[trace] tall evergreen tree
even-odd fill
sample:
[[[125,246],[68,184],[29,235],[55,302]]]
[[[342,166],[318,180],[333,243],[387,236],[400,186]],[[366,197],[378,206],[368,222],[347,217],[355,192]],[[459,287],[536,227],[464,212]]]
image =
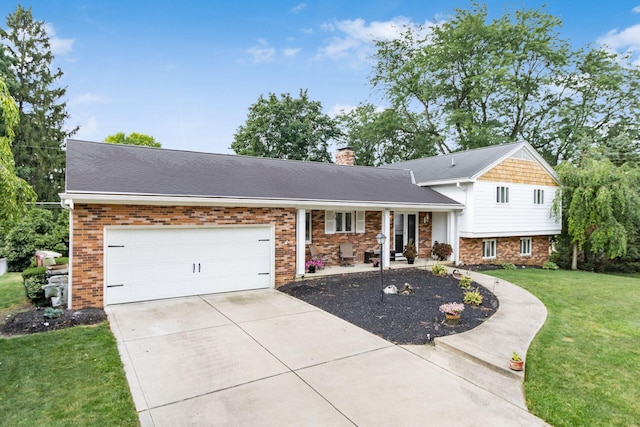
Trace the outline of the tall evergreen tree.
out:
[[[27,181],[35,189],[39,201],[55,201],[59,192],[64,189],[65,163],[64,145],[66,137],[73,135],[78,130],[65,131],[64,124],[69,117],[63,97],[67,88],[55,86],[63,74],[59,68],[53,68],[52,63],[54,59],[44,21],[37,21],[33,19],[31,8],[25,9],[19,4],[15,11],[6,18],[7,29],[0,29],[0,73],[11,73],[4,76],[12,96],[16,100],[19,111],[19,123],[15,130],[15,136],[12,149],[14,157],[16,174]]]

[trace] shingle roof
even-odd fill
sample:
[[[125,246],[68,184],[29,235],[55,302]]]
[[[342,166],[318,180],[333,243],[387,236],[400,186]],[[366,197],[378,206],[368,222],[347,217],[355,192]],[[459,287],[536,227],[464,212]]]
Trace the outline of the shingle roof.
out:
[[[321,202],[362,202],[423,204],[461,206],[456,202],[428,188],[422,188],[412,183],[411,174],[406,170],[341,165],[173,150],[90,142],[75,140],[67,140],[67,165],[66,194],[97,194],[153,196],[187,196],[211,198],[238,198],[284,200],[317,200]]]
[[[391,164],[382,167],[410,169],[413,170],[416,182],[421,183],[437,182],[442,181],[471,179],[487,167],[521,146],[526,146],[525,142],[514,143],[487,147],[432,157],[413,160]]]

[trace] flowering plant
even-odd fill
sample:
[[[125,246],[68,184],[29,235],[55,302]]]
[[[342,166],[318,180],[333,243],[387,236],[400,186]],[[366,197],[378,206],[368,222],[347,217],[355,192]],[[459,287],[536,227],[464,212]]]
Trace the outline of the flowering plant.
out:
[[[305,265],[307,272],[312,265],[314,269],[322,269],[324,268],[324,264],[322,260],[320,259],[314,259],[307,261],[305,264]]]
[[[439,310],[441,313],[454,315],[459,314],[464,310],[464,305],[465,304],[452,302],[453,303],[449,303],[443,304],[439,306]]]

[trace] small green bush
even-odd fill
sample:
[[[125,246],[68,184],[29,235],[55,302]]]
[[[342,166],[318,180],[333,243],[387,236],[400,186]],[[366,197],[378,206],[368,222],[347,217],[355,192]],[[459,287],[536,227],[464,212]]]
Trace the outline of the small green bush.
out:
[[[51,319],[60,317],[63,313],[63,310],[58,308],[47,307],[44,311],[44,317]]]
[[[483,298],[478,289],[477,288],[474,290],[465,292],[463,302],[467,304],[474,305],[478,306],[482,304]]]
[[[446,267],[436,264],[434,266],[433,264],[431,271],[433,275],[442,277],[446,277],[448,273]]]
[[[471,276],[465,275],[464,275],[460,278],[459,283],[459,285],[461,288],[468,289],[471,287],[472,280]]]
[[[41,287],[47,283],[46,278],[46,267],[33,267],[25,270],[22,274],[24,281],[26,296],[37,306],[43,306],[47,305],[47,300]]]
[[[512,263],[503,263],[502,266],[503,269],[506,270],[516,270],[516,266]]]
[[[543,264],[542,268],[546,270],[555,270],[559,269],[559,267],[556,263],[549,261]]]

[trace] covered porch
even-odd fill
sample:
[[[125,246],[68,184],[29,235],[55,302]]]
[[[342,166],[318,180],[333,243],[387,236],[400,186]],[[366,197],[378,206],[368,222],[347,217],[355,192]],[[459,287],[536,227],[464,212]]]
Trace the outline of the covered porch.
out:
[[[331,276],[359,273],[374,272],[381,270],[379,266],[373,267],[373,263],[368,263],[358,262],[348,266],[336,265],[327,266],[323,269],[316,270],[316,273],[306,273],[303,275],[298,277],[298,280],[305,280]],[[422,259],[415,259],[414,264],[408,264],[407,260],[390,261],[388,267],[383,269],[388,270],[412,268],[416,268],[430,271],[431,267],[435,264],[451,265],[452,261],[437,261],[431,258],[424,258]]]

